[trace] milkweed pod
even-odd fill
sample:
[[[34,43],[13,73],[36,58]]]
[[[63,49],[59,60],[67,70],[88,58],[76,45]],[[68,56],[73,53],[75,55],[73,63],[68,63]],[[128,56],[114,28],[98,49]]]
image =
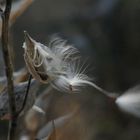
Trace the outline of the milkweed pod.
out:
[[[21,109],[25,98],[26,89],[28,85],[28,81],[24,82],[22,82],[15,85],[14,88],[15,99],[16,109],[17,112]],[[10,114],[9,110],[9,106],[8,102],[9,102],[8,98],[8,94],[7,87],[5,87],[0,93],[0,119],[8,117],[9,112]],[[34,103],[35,96],[35,92],[34,91],[38,90],[35,88],[38,88],[37,83],[35,80],[32,80],[31,83],[30,94],[28,95],[29,99],[28,97],[29,100],[27,100],[25,109],[24,112],[27,108],[27,111],[29,107],[32,106],[33,102]]]
[[[42,64],[43,59],[40,55],[36,48],[36,47],[38,44],[38,42],[37,42],[31,38],[27,32],[25,31],[24,30],[25,37],[25,41],[23,45],[24,51],[25,49],[24,57],[26,65],[31,75],[36,79],[42,83],[48,83],[49,77],[45,72],[45,70]]]
[[[53,129],[53,125],[52,120],[50,121],[41,128],[38,132],[36,138],[40,140],[40,139],[43,140],[51,139],[51,136],[54,135],[54,131],[56,131]],[[55,127],[56,130],[64,126],[66,123],[70,123],[69,122],[74,115],[74,112],[67,114],[63,116],[61,116],[57,118],[54,120],[53,120]]]

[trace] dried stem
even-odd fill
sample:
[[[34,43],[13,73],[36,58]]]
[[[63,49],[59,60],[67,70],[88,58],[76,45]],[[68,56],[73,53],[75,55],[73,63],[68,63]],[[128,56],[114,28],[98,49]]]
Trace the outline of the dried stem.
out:
[[[53,140],[56,140],[56,131],[55,124],[55,120],[52,120],[53,132],[54,130]]]
[[[2,16],[2,46],[3,56],[5,63],[5,69],[7,80],[8,95],[9,99],[9,107],[11,115],[11,121],[9,123],[9,129],[8,140],[14,140],[15,138],[16,123],[16,119],[15,117],[16,113],[15,98],[14,94],[13,77],[13,68],[12,64],[9,50],[8,45],[8,40],[9,24],[9,16],[10,16],[12,0],[6,0],[6,6],[4,11],[1,16]]]
[[[23,14],[26,9],[32,4],[33,0],[22,0],[14,2],[12,8],[10,18],[10,25],[14,23],[19,16]]]
[[[25,95],[21,109],[17,112],[17,116],[19,116],[20,113],[24,110],[27,100],[30,87],[31,83],[32,76],[30,75],[29,74],[29,78],[27,87]]]
[[[15,24],[15,22],[19,16],[21,16],[25,11],[33,2],[35,0],[18,0],[20,1],[13,2],[12,8],[10,14],[9,25],[11,26],[14,22]],[[2,23],[0,19],[0,37],[1,37]],[[2,8],[3,10],[3,7]]]

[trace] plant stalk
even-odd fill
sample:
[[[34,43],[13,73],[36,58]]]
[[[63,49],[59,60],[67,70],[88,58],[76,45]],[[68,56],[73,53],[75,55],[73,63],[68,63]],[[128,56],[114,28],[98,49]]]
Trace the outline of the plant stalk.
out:
[[[5,9],[2,13],[1,17],[2,17],[2,47],[3,56],[5,64],[5,71],[7,79],[8,96],[9,98],[9,107],[11,116],[11,120],[9,121],[9,125],[8,140],[15,140],[16,124],[17,118],[15,117],[16,115],[16,110],[15,97],[14,93],[13,78],[13,67],[11,59],[10,54],[8,43],[9,39],[8,37],[9,31],[9,18],[11,10],[12,0],[6,0],[6,5]]]

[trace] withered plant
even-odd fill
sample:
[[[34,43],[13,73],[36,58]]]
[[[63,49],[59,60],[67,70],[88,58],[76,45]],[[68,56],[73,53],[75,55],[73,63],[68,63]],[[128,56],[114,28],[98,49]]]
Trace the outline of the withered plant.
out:
[[[9,126],[7,139],[10,140],[20,139],[21,140],[62,140],[63,138],[62,132],[67,132],[67,128],[72,128],[70,125],[76,123],[78,127],[79,118],[74,120],[73,117],[78,113],[80,106],[75,99],[75,101],[67,100],[67,107],[62,104],[59,113],[57,104],[61,104],[61,100],[58,101],[55,97],[55,93],[67,93],[66,98],[73,94],[80,93],[89,86],[93,87],[94,89],[112,99],[121,109],[138,117],[140,117],[140,113],[139,109],[140,103],[138,92],[139,92],[139,86],[126,91],[124,95],[120,96],[116,93],[111,93],[101,88],[94,83],[92,78],[87,75],[86,71],[88,67],[87,63],[82,61],[80,53],[76,48],[68,43],[64,40],[59,37],[55,37],[51,39],[49,44],[45,45],[38,42],[29,35],[27,31],[24,31],[25,40],[22,47],[24,50],[24,57],[26,68],[25,67],[17,72],[13,72],[13,64],[10,49],[11,51],[11,46],[9,44],[9,29],[16,20],[26,9],[34,0],[20,0],[12,4],[12,0],[5,0],[5,4],[1,6],[0,12],[1,16],[0,27],[0,33],[2,45],[2,50],[3,58],[5,66],[5,72],[6,76],[0,77],[0,119],[5,121],[5,119],[9,120]],[[51,105],[55,102],[56,106]],[[80,129],[81,132],[85,130]],[[49,110],[53,110],[52,112]],[[58,114],[55,116],[54,114]]]

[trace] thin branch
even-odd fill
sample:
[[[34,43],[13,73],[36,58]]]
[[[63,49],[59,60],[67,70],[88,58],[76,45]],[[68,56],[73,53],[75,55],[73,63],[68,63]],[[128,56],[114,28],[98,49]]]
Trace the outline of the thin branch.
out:
[[[14,22],[15,24],[15,22],[19,16],[21,16],[25,11],[33,2],[35,0],[18,0],[20,1],[13,2],[12,9],[11,10],[9,22],[9,26],[11,26]],[[0,37],[1,37],[2,23],[1,19],[0,22]],[[3,9],[3,8],[4,7],[0,8]]]
[[[14,2],[11,10],[10,21],[10,25],[14,23],[18,17],[24,13],[27,8],[31,5],[34,0],[19,0],[21,1]]]
[[[24,110],[27,100],[30,87],[31,83],[32,76],[30,75],[29,74],[29,78],[27,87],[25,95],[21,109],[17,112],[17,116],[19,116],[20,113]]]
[[[53,140],[56,140],[56,131],[55,124],[55,120],[52,120],[53,132],[54,130]]]
[[[9,123],[9,129],[8,140],[14,140],[16,127],[15,124],[16,124],[16,120],[15,116],[16,112],[15,97],[14,94],[13,77],[13,68],[12,64],[9,50],[8,45],[8,41],[9,25],[9,16],[10,16],[12,0],[6,0],[6,6],[4,11],[1,16],[2,16],[2,46],[3,56],[5,64],[5,70],[7,78],[8,98],[9,96],[9,105],[10,113],[12,118],[10,122]]]

